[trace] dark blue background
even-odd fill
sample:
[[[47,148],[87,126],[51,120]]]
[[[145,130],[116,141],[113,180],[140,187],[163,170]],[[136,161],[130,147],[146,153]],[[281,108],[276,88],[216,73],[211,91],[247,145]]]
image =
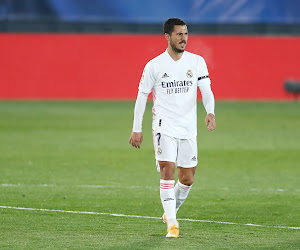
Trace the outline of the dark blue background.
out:
[[[230,23],[234,24],[253,23],[267,23],[296,24],[300,24],[300,0],[0,0],[0,20],[57,20],[69,22],[101,22],[136,23],[155,24],[164,22],[168,17],[179,17],[183,19],[188,23],[193,23],[197,24],[206,23],[218,23],[222,24]]]

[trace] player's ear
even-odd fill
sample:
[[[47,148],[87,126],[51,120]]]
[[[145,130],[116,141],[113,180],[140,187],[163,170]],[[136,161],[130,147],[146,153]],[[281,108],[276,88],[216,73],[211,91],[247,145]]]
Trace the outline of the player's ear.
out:
[[[167,41],[171,40],[170,39],[170,35],[167,33],[164,34],[164,35]]]

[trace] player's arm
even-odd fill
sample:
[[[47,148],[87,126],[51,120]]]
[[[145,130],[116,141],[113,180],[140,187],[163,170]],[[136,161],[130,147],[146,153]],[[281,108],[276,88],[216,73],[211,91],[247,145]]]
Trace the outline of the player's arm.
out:
[[[216,125],[214,109],[215,109],[215,102],[213,93],[211,89],[210,83],[205,83],[207,84],[201,84],[199,87],[202,97],[202,101],[205,109],[207,113],[207,115],[205,119],[205,123],[208,128],[208,131],[212,131],[215,129]]]
[[[148,97],[149,94],[141,91],[139,91],[138,94],[135,105],[134,112],[134,116],[133,129],[129,140],[129,144],[136,148],[140,148],[143,138],[142,129],[142,123],[145,110]]]
[[[202,57],[199,61],[199,69],[198,86],[200,90],[204,107],[207,113],[207,115],[205,119],[205,123],[208,128],[208,131],[212,131],[215,129],[216,125],[214,109],[215,109],[215,102],[213,93],[211,89],[211,83],[208,72],[207,66],[205,61]]]
[[[152,62],[151,64],[151,61],[146,64],[139,85],[139,90],[135,105],[134,113],[134,117],[133,128],[129,141],[129,144],[136,148],[140,148],[143,139],[142,128],[142,123],[145,110],[148,97],[149,94],[152,90],[155,82]]]

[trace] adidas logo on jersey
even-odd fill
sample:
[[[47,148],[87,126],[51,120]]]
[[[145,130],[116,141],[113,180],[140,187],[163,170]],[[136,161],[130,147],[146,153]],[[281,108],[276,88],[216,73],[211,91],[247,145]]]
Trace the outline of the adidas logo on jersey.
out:
[[[163,73],[165,74],[161,77],[164,78],[170,77],[166,74],[168,73]]]
[[[195,156],[190,160],[192,161],[196,161],[196,156]]]

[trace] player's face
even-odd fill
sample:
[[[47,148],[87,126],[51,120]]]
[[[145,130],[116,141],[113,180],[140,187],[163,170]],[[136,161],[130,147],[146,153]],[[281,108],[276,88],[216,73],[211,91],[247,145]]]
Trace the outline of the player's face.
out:
[[[187,26],[185,25],[175,25],[174,27],[174,31],[172,32],[170,37],[169,40],[170,45],[173,51],[177,53],[181,53],[184,52],[186,45],[188,37],[188,33]]]

